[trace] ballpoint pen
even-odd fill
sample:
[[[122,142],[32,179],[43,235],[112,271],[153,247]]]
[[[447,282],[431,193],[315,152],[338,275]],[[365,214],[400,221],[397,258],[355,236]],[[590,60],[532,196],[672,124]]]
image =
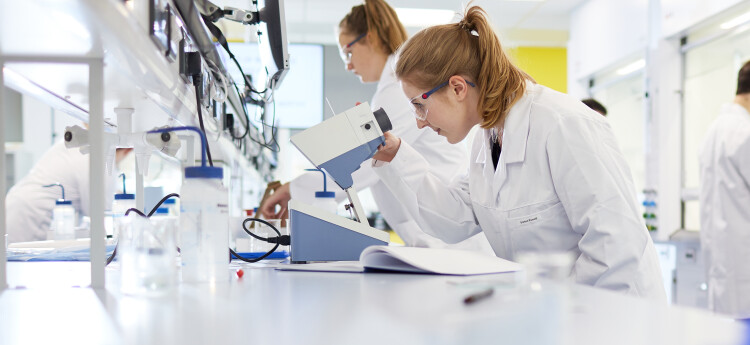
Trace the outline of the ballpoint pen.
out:
[[[494,288],[488,288],[488,289],[472,294],[464,298],[464,303],[467,304],[471,304],[484,299],[491,296],[494,292]]]

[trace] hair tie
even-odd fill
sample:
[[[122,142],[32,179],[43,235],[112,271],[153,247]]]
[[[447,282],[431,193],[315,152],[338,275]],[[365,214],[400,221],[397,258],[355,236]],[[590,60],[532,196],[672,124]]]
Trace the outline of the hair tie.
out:
[[[473,26],[465,20],[462,20],[458,23],[460,28],[470,33],[475,29],[471,27]]]

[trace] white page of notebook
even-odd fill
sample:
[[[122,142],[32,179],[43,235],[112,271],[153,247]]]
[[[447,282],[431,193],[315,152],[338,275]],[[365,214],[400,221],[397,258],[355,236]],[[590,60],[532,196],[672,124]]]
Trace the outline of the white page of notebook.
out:
[[[520,264],[492,256],[468,251],[445,249],[409,247],[381,246],[372,246],[365,249],[360,257],[360,261],[364,267],[398,271],[428,273],[451,275],[470,275],[514,272],[524,269]]]

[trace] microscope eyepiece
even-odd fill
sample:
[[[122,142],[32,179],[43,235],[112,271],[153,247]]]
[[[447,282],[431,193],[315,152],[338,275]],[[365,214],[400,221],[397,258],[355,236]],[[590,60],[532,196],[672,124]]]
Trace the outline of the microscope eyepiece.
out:
[[[393,128],[390,120],[383,108],[379,108],[379,109],[373,112],[373,114],[375,117],[380,128],[383,133],[390,131]]]

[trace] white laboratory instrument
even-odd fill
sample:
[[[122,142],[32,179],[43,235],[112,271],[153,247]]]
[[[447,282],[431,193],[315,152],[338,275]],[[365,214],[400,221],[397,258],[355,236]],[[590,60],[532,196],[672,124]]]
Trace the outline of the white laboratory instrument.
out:
[[[325,170],[328,174],[347,194],[349,202],[346,208],[353,212],[353,219],[349,219],[292,199],[289,203],[291,249],[291,262],[328,261],[358,261],[361,252],[370,245],[383,245],[388,243],[389,235],[368,225],[367,220],[353,184],[351,174],[360,168],[361,164],[373,156],[378,146],[385,143],[383,133],[393,129],[386,112],[381,109],[372,112],[368,103],[363,103],[331,118],[292,137],[291,142],[309,160],[318,168]]]

